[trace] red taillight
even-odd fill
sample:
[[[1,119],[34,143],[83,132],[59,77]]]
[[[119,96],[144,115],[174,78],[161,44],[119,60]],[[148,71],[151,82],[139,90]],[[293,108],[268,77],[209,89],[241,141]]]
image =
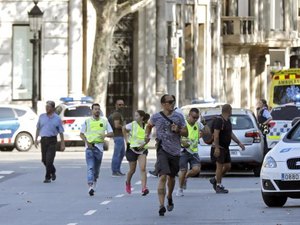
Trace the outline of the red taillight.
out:
[[[270,128],[274,127],[276,123],[275,121],[270,121],[268,124]]]
[[[259,143],[261,140],[260,133],[257,131],[253,131],[245,133],[245,137],[253,138],[253,142],[255,143]]]
[[[69,120],[63,120],[63,124],[70,124],[74,123],[75,120],[73,119]]]

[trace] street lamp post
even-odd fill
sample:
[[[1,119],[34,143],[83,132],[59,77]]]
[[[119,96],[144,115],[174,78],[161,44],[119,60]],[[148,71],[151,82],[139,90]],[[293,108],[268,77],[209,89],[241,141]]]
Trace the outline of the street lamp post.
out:
[[[28,14],[29,19],[30,29],[33,33],[33,39],[30,39],[30,43],[34,44],[33,45],[33,49],[32,70],[32,107],[35,112],[37,112],[38,92],[38,67],[37,69],[38,61],[38,45],[40,40],[39,39],[39,31],[41,30],[43,17],[43,13],[37,5],[38,1],[34,0],[36,1],[33,1],[35,5]]]

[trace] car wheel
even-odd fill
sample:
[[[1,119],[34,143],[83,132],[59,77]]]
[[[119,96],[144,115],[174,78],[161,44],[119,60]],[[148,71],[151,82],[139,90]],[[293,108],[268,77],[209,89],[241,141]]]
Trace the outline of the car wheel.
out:
[[[267,195],[263,192],[262,191],[262,196],[264,201],[267,206],[272,207],[282,207],[286,202],[287,201],[287,197],[285,196],[268,195]]]
[[[15,142],[15,146],[18,151],[26,151],[30,150],[31,146],[32,148],[33,143],[33,139],[30,134],[23,132],[21,133],[19,133],[16,137]]]
[[[255,177],[260,177],[261,166],[260,166],[253,168],[253,172]]]

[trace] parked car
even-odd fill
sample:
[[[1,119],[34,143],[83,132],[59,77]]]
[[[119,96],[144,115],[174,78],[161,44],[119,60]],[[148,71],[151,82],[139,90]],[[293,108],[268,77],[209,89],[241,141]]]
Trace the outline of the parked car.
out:
[[[291,104],[287,104],[287,105],[278,106],[273,108],[271,111],[272,121],[269,122],[270,131],[268,135],[267,133],[266,139],[267,138],[268,149],[270,149],[274,147],[281,139],[284,135],[284,134],[290,130],[292,126],[292,122],[295,117],[299,117],[300,115],[300,105]]]
[[[66,146],[83,146],[84,143],[80,137],[80,130],[82,125],[86,119],[92,116],[91,107],[93,103],[93,99],[89,97],[83,97],[79,99],[75,99],[71,97],[66,97],[59,99],[63,102],[56,107],[55,111],[60,117],[63,123],[64,131],[64,138]],[[104,150],[108,150],[108,139],[106,139],[104,145]],[[103,112],[101,111],[100,115],[103,116]]]
[[[233,132],[237,137],[245,146],[245,150],[243,152],[240,148],[234,141],[231,141],[230,147],[230,152],[231,156],[232,164],[237,164],[243,167],[253,169],[254,175],[259,176],[261,167],[263,160],[264,144],[262,134],[259,130],[255,115],[251,110],[245,109],[233,109],[232,114],[230,118],[232,125]],[[198,152],[202,164],[211,164],[210,153],[211,149],[211,145],[207,145],[201,138],[198,147]],[[217,116],[221,114],[221,109],[209,109],[209,110],[202,112],[202,118],[208,124],[212,123],[213,119]]]
[[[300,198],[300,121],[298,121],[275,146],[266,154],[261,171],[260,181],[261,187],[261,191],[263,200],[267,206],[272,207],[282,207],[286,202],[288,198]]]
[[[34,113],[32,109],[26,106],[16,105],[0,105],[0,150],[12,151],[15,147],[19,151],[28,151],[33,146],[36,129],[36,126],[38,118],[36,114]]]

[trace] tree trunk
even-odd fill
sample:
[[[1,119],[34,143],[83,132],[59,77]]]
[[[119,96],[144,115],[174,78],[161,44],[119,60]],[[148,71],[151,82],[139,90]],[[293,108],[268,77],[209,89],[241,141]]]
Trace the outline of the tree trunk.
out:
[[[96,11],[97,22],[96,23],[96,31],[94,45],[90,78],[89,86],[87,92],[89,96],[93,97],[95,102],[99,103],[102,107],[106,108],[107,91],[109,62],[112,45],[114,30],[116,25],[122,17],[139,9],[147,4],[153,0],[132,0],[124,1],[120,4],[117,4],[119,0],[90,0]]]

